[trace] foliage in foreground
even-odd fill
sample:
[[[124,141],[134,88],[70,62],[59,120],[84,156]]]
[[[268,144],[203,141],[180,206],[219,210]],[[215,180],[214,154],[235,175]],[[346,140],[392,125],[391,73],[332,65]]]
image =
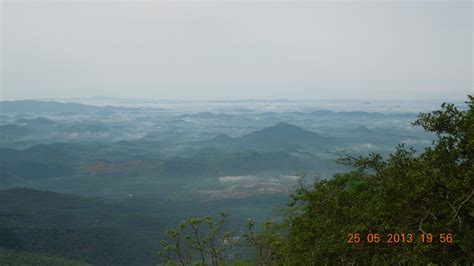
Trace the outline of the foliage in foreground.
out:
[[[421,114],[414,124],[436,134],[438,139],[420,154],[402,144],[397,147],[394,153],[385,159],[379,154],[372,154],[367,157],[354,157],[347,155],[338,161],[344,164],[354,166],[356,170],[348,173],[338,174],[329,180],[317,180],[310,189],[302,185],[295,191],[285,221],[279,224],[267,223],[264,230],[258,233],[253,232],[254,222],[250,221],[248,225],[248,233],[242,235],[241,245],[251,246],[255,249],[257,264],[262,265],[364,264],[463,264],[474,263],[474,97],[469,95],[468,110],[460,110],[451,104],[443,104],[441,109],[427,114]],[[404,239],[388,244],[390,234],[404,235]],[[357,243],[348,243],[350,235],[359,234],[361,241]],[[202,246],[191,241],[190,248],[201,252],[206,245]],[[377,234],[381,241],[369,243],[368,234]],[[432,241],[421,241],[421,234],[433,236]],[[184,265],[194,263],[193,259],[177,261]],[[220,259],[212,260],[213,266],[225,261]],[[168,256],[168,263],[176,262],[175,257]],[[442,240],[447,235],[451,236],[448,242]],[[178,238],[172,236],[174,243],[179,242]],[[205,253],[214,256],[207,248]],[[414,239],[409,240],[410,233]]]
[[[223,232],[222,229],[227,220],[228,215],[222,212],[215,222],[212,217],[208,216],[203,218],[192,218],[180,223],[176,229],[172,228],[168,228],[166,232],[171,241],[161,240],[163,250],[157,253],[167,260],[167,264],[172,264],[175,262],[184,265],[194,264],[203,265],[218,265],[231,260],[237,255],[231,251],[236,239],[234,239],[234,233],[230,232]]]

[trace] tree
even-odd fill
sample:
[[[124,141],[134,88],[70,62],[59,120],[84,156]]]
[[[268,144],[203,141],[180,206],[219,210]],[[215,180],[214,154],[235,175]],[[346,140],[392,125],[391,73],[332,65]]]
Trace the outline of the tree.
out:
[[[437,134],[437,140],[419,155],[412,149],[400,144],[386,160],[379,154],[372,154],[367,157],[344,156],[339,162],[356,167],[355,171],[335,175],[331,180],[321,180],[315,183],[312,189],[301,187],[295,193],[294,200],[304,208],[301,213],[288,218],[288,233],[280,253],[289,264],[298,265],[321,263],[361,264],[372,263],[396,264],[413,263],[467,264],[474,262],[474,208],[473,204],[474,186],[474,98],[468,95],[467,110],[460,110],[451,104],[443,104],[440,110],[421,115],[413,124],[421,126],[426,130]],[[415,239],[410,243],[406,240],[402,243],[387,243],[389,234],[407,237],[411,234]],[[422,234],[432,234],[434,238],[431,244],[421,242]],[[378,243],[368,243],[367,234],[384,238]],[[362,241],[350,244],[346,242],[357,233]]]
[[[162,250],[157,254],[166,259],[166,265],[221,265],[226,262],[233,261],[238,254],[234,253],[232,249],[238,238],[236,239],[233,232],[223,231],[223,227],[228,218],[228,214],[224,213],[220,213],[216,222],[209,215],[203,218],[199,217],[188,219],[179,224],[177,228],[168,228],[166,232],[169,240],[161,240]]]

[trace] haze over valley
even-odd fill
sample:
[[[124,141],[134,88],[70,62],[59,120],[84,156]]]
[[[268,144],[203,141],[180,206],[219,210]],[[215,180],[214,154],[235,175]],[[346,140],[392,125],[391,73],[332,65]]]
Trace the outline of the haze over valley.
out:
[[[41,238],[53,227],[69,228],[86,242],[89,234],[101,227],[112,231],[119,242],[122,236],[141,243],[157,243],[163,228],[191,216],[215,214],[222,210],[231,213],[236,225],[251,217],[261,221],[275,215],[286,205],[299,177],[305,175],[308,183],[315,177],[328,178],[335,174],[353,169],[336,163],[336,159],[347,154],[355,156],[378,152],[386,155],[400,142],[419,150],[430,145],[435,136],[411,125],[418,115],[413,109],[403,110],[404,103],[395,103],[396,112],[374,112],[371,108],[377,103],[363,102],[341,102],[256,101],[215,102],[202,105],[198,102],[157,102],[152,106],[141,106],[136,100],[133,107],[121,105],[122,100],[110,100],[106,103],[93,105],[68,101],[44,101],[30,100],[1,102],[0,197],[15,197],[0,206],[4,226],[32,230]],[[59,256],[75,258],[88,258],[90,262],[113,263],[125,258],[128,264],[131,258],[109,257],[99,258],[89,254],[85,255],[72,246],[60,252],[48,246],[34,246],[35,239],[25,233],[25,238],[15,233],[15,241],[1,243],[4,248],[21,248],[34,252],[51,252]],[[153,251],[159,247],[155,244],[149,244],[145,250],[134,251],[138,257],[150,264],[154,259]],[[326,110],[320,106],[352,108],[358,111]],[[68,242],[71,232],[61,231],[65,239],[53,240],[76,245]],[[418,106],[420,111],[435,102]]]
[[[473,104],[472,1],[196,1],[93,1],[5,0],[0,3],[1,20],[0,117],[0,265],[225,265],[272,265],[394,264],[433,265],[468,264],[474,260],[472,225],[474,218],[472,180],[472,117]],[[348,233],[379,228],[381,232],[423,232],[422,225],[428,233],[457,233],[452,245],[349,245],[344,240]]]

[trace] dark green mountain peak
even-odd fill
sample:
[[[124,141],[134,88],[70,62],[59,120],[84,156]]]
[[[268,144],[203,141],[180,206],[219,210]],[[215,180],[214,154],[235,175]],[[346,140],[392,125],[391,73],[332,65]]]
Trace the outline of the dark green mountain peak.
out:
[[[300,145],[307,145],[308,143],[312,144],[320,141],[321,137],[317,133],[309,131],[289,123],[281,122],[273,126],[267,127],[257,131],[251,133],[240,138],[242,140],[247,142],[260,143],[269,143],[271,142],[273,146],[281,146],[284,142],[285,144]]]
[[[274,136],[283,136],[292,138],[296,138],[304,136],[305,137],[312,137],[317,136],[317,134],[313,132],[308,131],[302,128],[295,125],[284,122],[279,122],[279,123],[273,126],[268,127],[252,133],[248,135],[255,134]]]
[[[219,134],[212,139],[212,140],[217,141],[230,141],[234,140],[233,138],[225,134],[221,133]]]

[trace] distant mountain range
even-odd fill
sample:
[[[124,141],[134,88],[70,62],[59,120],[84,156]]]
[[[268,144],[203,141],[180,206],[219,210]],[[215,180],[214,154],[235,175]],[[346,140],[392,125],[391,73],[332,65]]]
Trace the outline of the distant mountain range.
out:
[[[17,101],[0,101],[0,112],[5,113],[84,113],[106,111],[133,111],[141,108],[122,107],[116,106],[100,106],[83,104],[75,102],[39,101],[41,100],[19,100]],[[307,113],[299,112],[287,112],[288,114],[317,116],[345,118],[357,117],[358,118],[378,118],[386,116],[399,117],[416,117],[417,113],[404,113],[384,114],[376,112],[352,111],[337,112],[328,110],[319,110]],[[190,113],[178,115],[176,119],[185,118],[192,118],[207,119],[224,118],[230,115],[225,113],[201,112],[196,113]],[[279,113],[273,112],[262,112],[261,115],[274,115]],[[152,108],[148,108],[146,109],[165,110],[157,107]]]
[[[42,117],[35,117],[37,118],[29,119],[19,119],[15,121],[16,124],[23,125],[31,127],[40,127],[53,126],[58,125],[58,123],[52,120]]]
[[[258,131],[253,132],[238,139],[244,142],[267,143],[285,143],[297,145],[310,145],[313,143],[318,143],[325,138],[318,134],[288,123],[281,122],[273,126],[264,128]]]
[[[337,140],[304,129],[288,123],[281,122],[275,125],[261,129],[237,138],[233,138],[224,134],[220,134],[208,140],[164,145],[139,139],[125,143],[121,142],[111,143],[103,146],[59,143],[44,145],[36,145],[24,150],[18,150],[7,148],[0,148],[0,163],[4,165],[0,174],[5,186],[27,182],[36,182],[47,179],[61,179],[83,174],[100,175],[134,175],[148,173],[154,176],[169,177],[203,177],[216,176],[219,172],[238,175],[277,170],[287,174],[297,169],[312,169],[322,163],[327,167],[332,167],[333,163],[318,157],[310,153],[303,156],[303,151],[322,151],[329,143]],[[162,157],[157,151],[166,155]]]
[[[224,134],[220,134],[211,139],[197,142],[193,144],[196,147],[209,147],[220,148],[226,150],[252,150],[275,151],[288,151],[290,152],[304,149],[305,148],[314,148],[323,147],[329,141],[334,141],[333,139],[288,123],[281,122],[273,126],[267,127],[262,129],[237,138],[232,138],[229,136]]]
[[[122,111],[133,110],[133,108],[118,107],[108,106],[99,106],[87,105],[76,103],[66,103],[50,101],[24,100],[19,101],[0,101],[0,112],[5,113],[84,113],[106,111]]]
[[[0,125],[0,136],[4,137],[13,136],[21,136],[29,134],[33,131],[29,129],[15,124],[7,124],[5,125]]]

